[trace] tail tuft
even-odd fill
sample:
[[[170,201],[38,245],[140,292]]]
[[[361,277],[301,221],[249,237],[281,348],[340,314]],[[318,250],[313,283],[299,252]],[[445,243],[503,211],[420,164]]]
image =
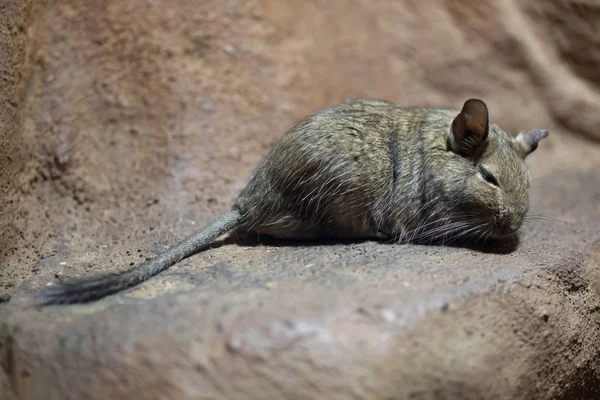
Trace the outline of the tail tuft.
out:
[[[42,305],[53,305],[77,303],[84,303],[97,300],[108,295],[113,294],[126,288],[126,280],[122,279],[124,274],[118,275],[110,275],[102,276],[85,280],[74,280],[70,282],[63,283],[43,289],[40,294]]]

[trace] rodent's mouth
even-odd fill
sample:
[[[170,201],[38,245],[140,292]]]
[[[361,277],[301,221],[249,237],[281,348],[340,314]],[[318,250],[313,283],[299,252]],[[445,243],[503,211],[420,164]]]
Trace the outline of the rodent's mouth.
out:
[[[518,232],[517,230],[511,230],[513,231],[499,232],[495,232],[492,236],[492,238],[497,239],[508,239],[517,236]]]
[[[508,226],[503,224],[491,224],[489,228],[491,233],[491,238],[498,239],[505,239],[513,237],[518,233],[519,226],[515,227]]]

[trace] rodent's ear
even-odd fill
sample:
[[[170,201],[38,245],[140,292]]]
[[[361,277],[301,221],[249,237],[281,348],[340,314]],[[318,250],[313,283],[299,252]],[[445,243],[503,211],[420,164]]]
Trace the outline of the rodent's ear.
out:
[[[518,153],[523,159],[537,149],[539,141],[549,136],[549,131],[542,129],[533,129],[525,133],[519,133],[515,140],[516,145]]]
[[[465,102],[461,111],[457,117],[453,120],[450,137],[450,143],[452,151],[464,157],[475,158],[480,155],[485,147],[489,131],[489,119],[487,106],[482,100],[476,99],[470,99]]]

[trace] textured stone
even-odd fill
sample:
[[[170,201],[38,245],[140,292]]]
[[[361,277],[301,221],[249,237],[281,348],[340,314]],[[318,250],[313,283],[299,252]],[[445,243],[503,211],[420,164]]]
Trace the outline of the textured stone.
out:
[[[598,45],[599,6],[585,1],[439,1],[434,4],[416,1],[250,1],[132,0],[37,2],[10,0],[1,5],[0,112],[0,290],[13,296],[12,302],[0,305],[0,399],[10,399],[382,398],[564,399],[597,397],[600,386],[600,183]],[[516,250],[388,245],[380,243],[257,243],[235,238],[187,260],[129,292],[89,305],[38,310],[28,305],[30,294],[59,279],[125,269],[174,243],[225,210],[274,141],[300,117],[350,97],[375,97],[407,104],[457,107],[474,95],[487,100],[493,121],[510,131],[547,127],[552,134],[529,159],[533,177],[532,214]]]

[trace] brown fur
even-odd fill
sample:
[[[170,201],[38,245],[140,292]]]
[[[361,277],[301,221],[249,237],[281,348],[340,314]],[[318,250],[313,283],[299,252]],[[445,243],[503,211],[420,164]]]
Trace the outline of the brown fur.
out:
[[[487,107],[480,100],[468,100],[463,111],[425,108],[401,107],[388,102],[369,100],[355,100],[331,107],[305,119],[284,136],[262,163],[238,198],[236,206],[245,217],[243,228],[282,237],[300,238],[339,237],[390,237],[405,241],[426,241],[463,236],[497,237],[514,233],[520,226],[528,209],[528,174],[523,160],[527,153],[522,145],[498,127],[488,123]],[[481,166],[497,178],[499,187],[488,183],[480,175]]]
[[[514,138],[489,122],[487,106],[482,100],[470,99],[460,110],[402,107],[389,102],[370,100],[354,100],[328,108],[303,120],[286,134],[256,170],[230,211],[180,243],[137,268],[118,274],[50,287],[42,293],[46,304],[85,302],[97,299],[140,283],[208,245],[212,240],[236,227],[279,237],[303,239],[332,238],[386,238],[406,242],[420,242],[501,237],[515,234],[521,225],[528,209],[529,177],[524,160],[549,133],[544,130],[533,130]]]

